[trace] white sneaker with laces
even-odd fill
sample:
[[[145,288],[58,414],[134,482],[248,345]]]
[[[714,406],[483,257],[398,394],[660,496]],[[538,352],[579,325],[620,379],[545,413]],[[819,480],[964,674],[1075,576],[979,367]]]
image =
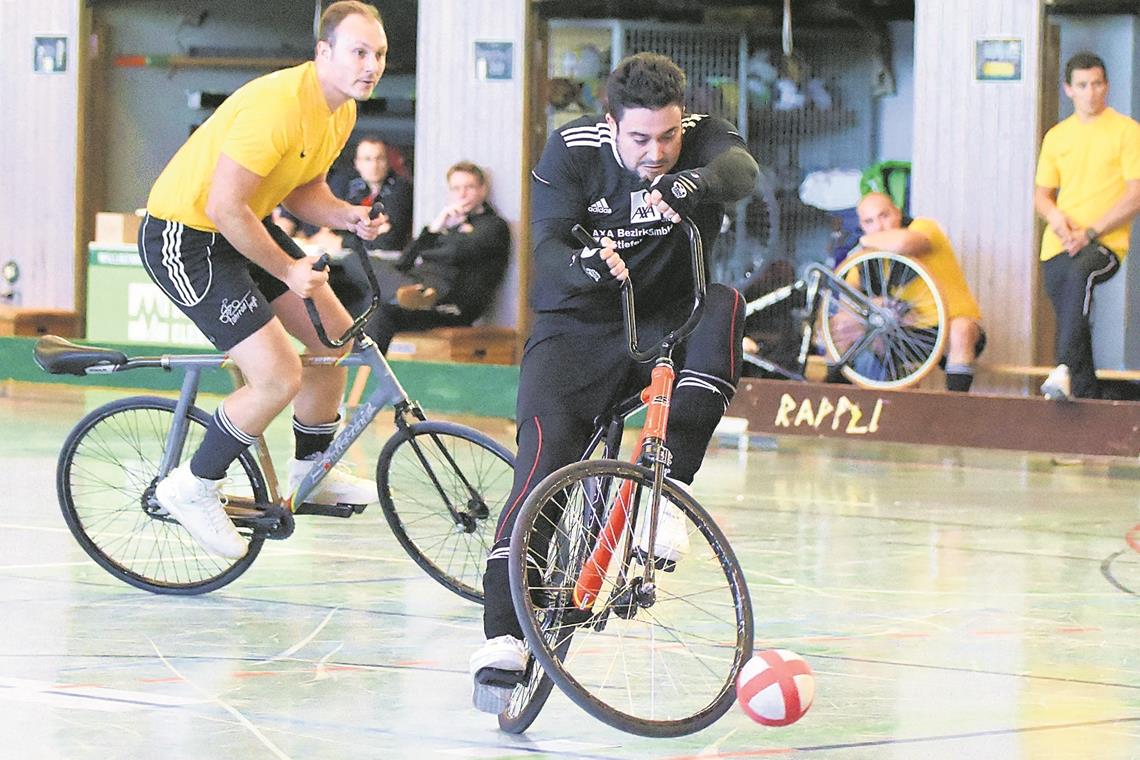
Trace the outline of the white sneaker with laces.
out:
[[[474,684],[472,699],[474,706],[481,711],[499,715],[507,708],[513,688],[522,682],[526,670],[528,655],[523,642],[509,634],[490,639],[470,657],[469,668]]]
[[[1051,371],[1041,386],[1041,391],[1046,399],[1062,401],[1071,399],[1071,382],[1069,368],[1064,364],[1060,364]]]
[[[198,478],[190,470],[189,465],[185,464],[176,468],[156,486],[155,495],[161,506],[184,527],[201,546],[211,553],[229,559],[238,559],[244,556],[248,549],[248,543],[237,530],[225,511],[219,492],[223,481]]]
[[[681,509],[666,499],[663,493],[659,509],[656,539],[654,543],[654,555],[657,567],[666,571],[672,571],[677,561],[689,551],[690,545],[688,531],[689,523]],[[650,523],[650,516],[647,510],[638,516],[637,532],[634,539],[635,555],[644,559],[648,549],[648,538]],[[676,485],[691,496],[691,487],[686,484],[674,481]]]
[[[353,475],[346,464],[339,463],[330,469],[306,500],[311,503],[329,505],[341,504],[366,505],[379,501],[378,488],[374,481]],[[313,464],[313,460],[302,460],[292,459],[289,466],[289,492],[293,493]]]

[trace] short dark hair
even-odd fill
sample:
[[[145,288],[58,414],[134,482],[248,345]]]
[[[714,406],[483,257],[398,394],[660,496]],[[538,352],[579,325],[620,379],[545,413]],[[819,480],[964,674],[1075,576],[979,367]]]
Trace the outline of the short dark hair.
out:
[[[352,15],[360,15],[374,19],[383,26],[383,22],[378,9],[373,5],[355,0],[338,0],[327,7],[322,14],[318,26],[318,40],[333,45],[336,29],[345,18]]]
[[[446,177],[449,181],[452,175],[457,172],[462,172],[470,174],[475,177],[481,186],[486,186],[487,183],[485,174],[482,168],[470,161],[459,161],[450,167],[447,172]]]
[[[660,54],[643,52],[632,55],[622,60],[609,76],[606,86],[606,106],[608,113],[619,122],[626,108],[645,108],[656,110],[675,104],[683,109],[686,77],[683,71],[668,57]]]
[[[387,153],[388,149],[388,144],[378,135],[370,133],[366,133],[359,138],[356,142],[356,150],[363,144],[375,144],[381,146]]]
[[[1084,70],[1096,68],[1100,68],[1104,76],[1105,82],[1108,82],[1107,71],[1104,61],[1094,53],[1086,51],[1081,51],[1070,57],[1065,66],[1065,75],[1064,82],[1071,85],[1073,72],[1077,70]]]

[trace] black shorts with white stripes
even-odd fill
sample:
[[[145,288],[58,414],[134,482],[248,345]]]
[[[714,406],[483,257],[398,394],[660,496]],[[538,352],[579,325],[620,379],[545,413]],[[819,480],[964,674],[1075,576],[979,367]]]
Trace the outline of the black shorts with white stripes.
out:
[[[153,281],[220,351],[227,351],[268,323],[275,316],[269,304],[288,290],[286,285],[241,254],[219,233],[193,229],[182,224],[148,215],[139,229],[139,250],[143,265]],[[293,258],[304,258],[305,254],[290,237],[271,222],[265,222],[266,229],[276,242]]]

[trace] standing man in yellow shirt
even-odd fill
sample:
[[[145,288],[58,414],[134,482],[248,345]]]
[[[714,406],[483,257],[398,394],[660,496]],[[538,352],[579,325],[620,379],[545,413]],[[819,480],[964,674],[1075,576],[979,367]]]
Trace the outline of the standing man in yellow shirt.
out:
[[[311,354],[335,354],[320,343],[305,310],[303,299],[312,298],[330,334],[341,334],[352,320],[327,283],[329,273],[312,269],[315,262],[268,218],[278,203],[306,223],[351,231],[369,241],[387,226],[386,218],[369,219],[369,209],[337,199],[326,184],[326,172],[347,141],[356,121],[356,100],[368,99],[385,69],[388,43],[378,11],[367,3],[345,0],[332,3],[321,16],[313,61],[255,79],[233,93],[175,154],[152,187],[139,237],[140,256],[151,278],[219,350],[228,352],[247,382],[219,405],[194,456],[156,485],[156,499],[210,553],[240,559],[249,547],[226,514],[218,492],[228,467],[292,400],[294,406],[295,458],[289,471],[291,489],[333,439],[346,375],[343,367],[303,367],[288,335],[296,336]],[[332,469],[312,498],[315,502],[364,504],[377,500],[376,484]]]
[[[1093,360],[1089,318],[1093,288],[1115,274],[1128,250],[1132,218],[1140,211],[1140,124],[1107,106],[1108,80],[1103,60],[1090,52],[1077,53],[1066,63],[1064,91],[1073,103],[1075,113],[1048,130],[1043,140],[1036,173],[1034,201],[1037,213],[1047,222],[1040,249],[1045,288],[1053,304],[1057,322],[1056,355],[1058,364],[1040,388],[1047,398],[1062,400],[1073,397],[1094,398],[1100,397]]]
[[[862,198],[856,208],[863,235],[860,239],[860,246],[867,250],[885,250],[913,258],[920,262],[936,283],[945,302],[948,322],[948,347],[944,362],[946,390],[958,392],[968,392],[973,382],[973,362],[985,347],[986,337],[981,325],[981,312],[969,288],[948,238],[936,222],[928,218],[904,219],[901,211],[886,193],[870,192]]]

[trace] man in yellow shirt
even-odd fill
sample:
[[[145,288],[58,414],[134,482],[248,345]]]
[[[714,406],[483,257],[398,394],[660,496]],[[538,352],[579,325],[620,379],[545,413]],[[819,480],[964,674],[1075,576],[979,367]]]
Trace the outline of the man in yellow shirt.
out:
[[[1072,101],[1075,113],[1048,130],[1043,140],[1036,173],[1034,201],[1037,212],[1047,223],[1040,249],[1045,288],[1053,304],[1057,322],[1056,355],[1058,364],[1040,388],[1046,398],[1100,397],[1093,360],[1089,319],[1093,287],[1114,275],[1128,250],[1131,220],[1140,210],[1140,124],[1107,106],[1108,81],[1103,59],[1086,52],[1074,55],[1066,64],[1064,91]]]
[[[947,391],[968,392],[972,384],[974,361],[984,348],[986,337],[981,325],[981,312],[970,290],[948,239],[937,223],[927,218],[904,220],[902,213],[889,196],[880,192],[872,192],[862,197],[856,209],[863,236],[859,239],[863,249],[889,251],[916,259],[929,273],[937,285],[944,300],[949,324],[947,354],[944,360]]]
[[[364,239],[374,239],[387,225],[385,218],[369,219],[368,209],[336,198],[326,183],[327,170],[346,143],[356,120],[356,101],[369,98],[385,67],[388,43],[378,11],[366,3],[344,0],[329,5],[320,18],[314,61],[257,78],[233,93],[175,154],[152,187],[139,237],[140,256],[151,278],[220,350],[227,351],[247,382],[219,405],[194,456],[156,485],[156,499],[210,553],[240,559],[249,547],[225,513],[218,491],[229,466],[292,400],[297,456],[290,468],[291,488],[333,438],[339,420],[338,405],[343,394],[345,370],[339,367],[303,368],[288,335],[296,336],[311,354],[334,354],[319,342],[302,300],[313,299],[330,334],[341,334],[352,320],[327,284],[328,272],[313,270],[314,261],[268,218],[279,203],[306,223],[353,231]],[[363,504],[377,500],[376,484],[333,469],[312,498],[317,502]]]

